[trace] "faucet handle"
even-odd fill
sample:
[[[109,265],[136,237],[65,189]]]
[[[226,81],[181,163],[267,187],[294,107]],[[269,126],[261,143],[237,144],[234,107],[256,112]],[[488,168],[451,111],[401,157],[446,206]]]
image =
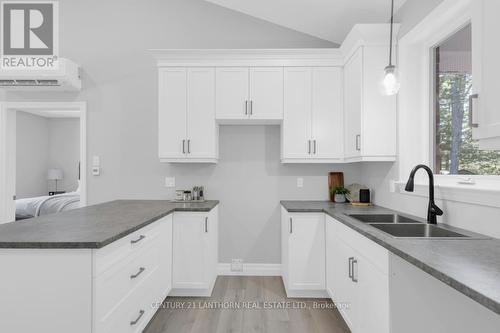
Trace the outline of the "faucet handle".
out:
[[[443,211],[437,206],[433,203],[431,208],[434,213],[439,216],[443,215]]]

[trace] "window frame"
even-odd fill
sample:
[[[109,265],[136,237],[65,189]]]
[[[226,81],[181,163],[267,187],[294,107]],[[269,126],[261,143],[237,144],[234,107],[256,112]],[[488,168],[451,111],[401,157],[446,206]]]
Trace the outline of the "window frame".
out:
[[[462,29],[473,23],[469,20],[464,23],[453,31],[449,32],[446,36],[429,48],[430,57],[429,61],[430,65],[430,88],[429,86],[430,94],[430,114],[429,118],[430,122],[430,150],[429,159],[431,168],[435,176],[444,177],[454,177],[459,179],[468,178],[472,179],[476,177],[497,177],[500,182],[500,175],[458,175],[456,174],[444,175],[437,172],[440,167],[437,163],[436,157],[438,137],[437,128],[437,120],[439,109],[439,77],[437,74],[437,58],[436,60],[437,53],[436,51],[439,47],[439,45],[447,40]]]
[[[417,164],[435,165],[434,148],[436,131],[434,113],[434,61],[433,48],[470,23],[473,30],[474,0],[445,0],[414,27],[398,40],[398,64],[401,75],[401,89],[398,96],[398,163],[396,167],[397,177],[395,191],[407,195],[428,196],[428,181],[423,173],[418,173],[415,180],[415,193],[404,192],[404,187],[410,171]],[[475,204],[500,207],[500,176],[492,175],[445,175],[435,174],[436,198],[446,200],[464,202]],[[466,178],[472,179],[475,184],[464,184],[460,183]],[[474,62],[474,40],[472,44]]]

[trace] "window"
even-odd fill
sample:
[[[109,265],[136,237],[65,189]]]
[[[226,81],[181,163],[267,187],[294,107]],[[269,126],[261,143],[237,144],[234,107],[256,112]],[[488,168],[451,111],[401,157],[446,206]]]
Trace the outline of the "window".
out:
[[[433,49],[434,63],[433,69],[434,85],[434,163],[435,173],[447,175],[500,175],[500,152],[479,150],[477,142],[472,139],[472,133],[469,124],[469,97],[472,92],[472,69],[471,26],[469,24],[438,45]]]

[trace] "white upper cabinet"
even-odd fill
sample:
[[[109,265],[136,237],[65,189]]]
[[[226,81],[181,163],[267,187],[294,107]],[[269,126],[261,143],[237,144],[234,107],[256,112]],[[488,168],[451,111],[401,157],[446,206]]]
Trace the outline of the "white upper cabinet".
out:
[[[283,119],[283,67],[223,67],[217,68],[216,75],[217,86],[216,89],[216,116],[218,120],[228,123],[235,120],[253,120],[270,121]]]
[[[287,163],[342,162],[343,152],[342,72],[341,67],[291,67],[285,69],[284,110],[284,118],[282,130],[282,162]]]
[[[311,127],[311,105],[312,95],[311,97],[312,83],[311,76],[312,70],[308,67],[293,67],[291,68],[285,68],[285,72],[284,119],[282,127],[282,160],[291,159],[308,159],[311,155],[311,138],[312,134]]]
[[[182,68],[161,69],[159,75],[159,153],[160,159],[180,159],[185,157],[186,123],[187,108],[186,105],[187,96],[186,85],[187,79],[186,70]]]
[[[233,119],[248,119],[248,103],[249,77],[248,68],[244,67],[240,68],[226,67],[216,69],[216,80],[217,84],[216,91],[216,118],[228,120]]]
[[[345,65],[344,70],[344,106],[345,128],[345,158],[359,157],[361,153],[361,132],[362,86],[362,51],[354,53],[354,54]]]
[[[345,162],[366,161],[394,161],[396,157],[396,136],[397,132],[396,111],[396,96],[387,96],[382,93],[380,87],[384,69],[388,62],[388,55],[387,26],[378,24],[374,25],[356,25],[345,40],[341,48],[346,57],[344,74],[345,158]]]
[[[387,25],[380,24],[355,26],[340,49],[248,50],[155,50],[159,68],[159,160],[166,162],[218,162],[218,129],[220,124],[278,124],[282,126],[281,163],[334,163],[368,161],[394,161],[396,157],[396,97],[386,97],[380,91],[379,86],[387,59]]]
[[[500,44],[497,42],[500,29],[500,22],[498,19],[498,14],[500,10],[500,1],[481,0],[476,2],[473,7],[472,32],[473,89],[477,97],[471,100],[472,110],[473,137],[479,140],[479,146],[488,149],[500,149],[500,109],[498,101],[498,78],[500,74]]]
[[[161,161],[170,162],[215,162],[218,157],[218,128],[215,122],[215,72],[213,68],[161,68],[159,74],[159,156]]]
[[[315,67],[312,71],[312,128],[313,152],[312,157],[315,159],[334,160],[343,158],[343,126],[342,93],[342,70],[338,67]]]
[[[283,67],[256,67],[249,70],[250,74],[249,109],[249,115],[251,119],[268,120],[283,120]]]
[[[217,158],[218,136],[218,128],[215,122],[215,74],[213,68],[188,68],[187,109],[187,158],[192,159],[206,159]]]

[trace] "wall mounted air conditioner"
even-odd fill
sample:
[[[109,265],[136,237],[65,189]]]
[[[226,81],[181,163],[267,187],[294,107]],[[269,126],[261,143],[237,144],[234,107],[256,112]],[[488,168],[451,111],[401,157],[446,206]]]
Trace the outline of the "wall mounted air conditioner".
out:
[[[59,65],[57,69],[43,70],[38,69],[34,70],[0,70],[0,89],[14,90],[19,91],[34,91],[32,90],[41,91],[47,90],[54,91],[77,91],[81,90],[81,82],[79,66],[71,60],[60,58],[59,61]]]

